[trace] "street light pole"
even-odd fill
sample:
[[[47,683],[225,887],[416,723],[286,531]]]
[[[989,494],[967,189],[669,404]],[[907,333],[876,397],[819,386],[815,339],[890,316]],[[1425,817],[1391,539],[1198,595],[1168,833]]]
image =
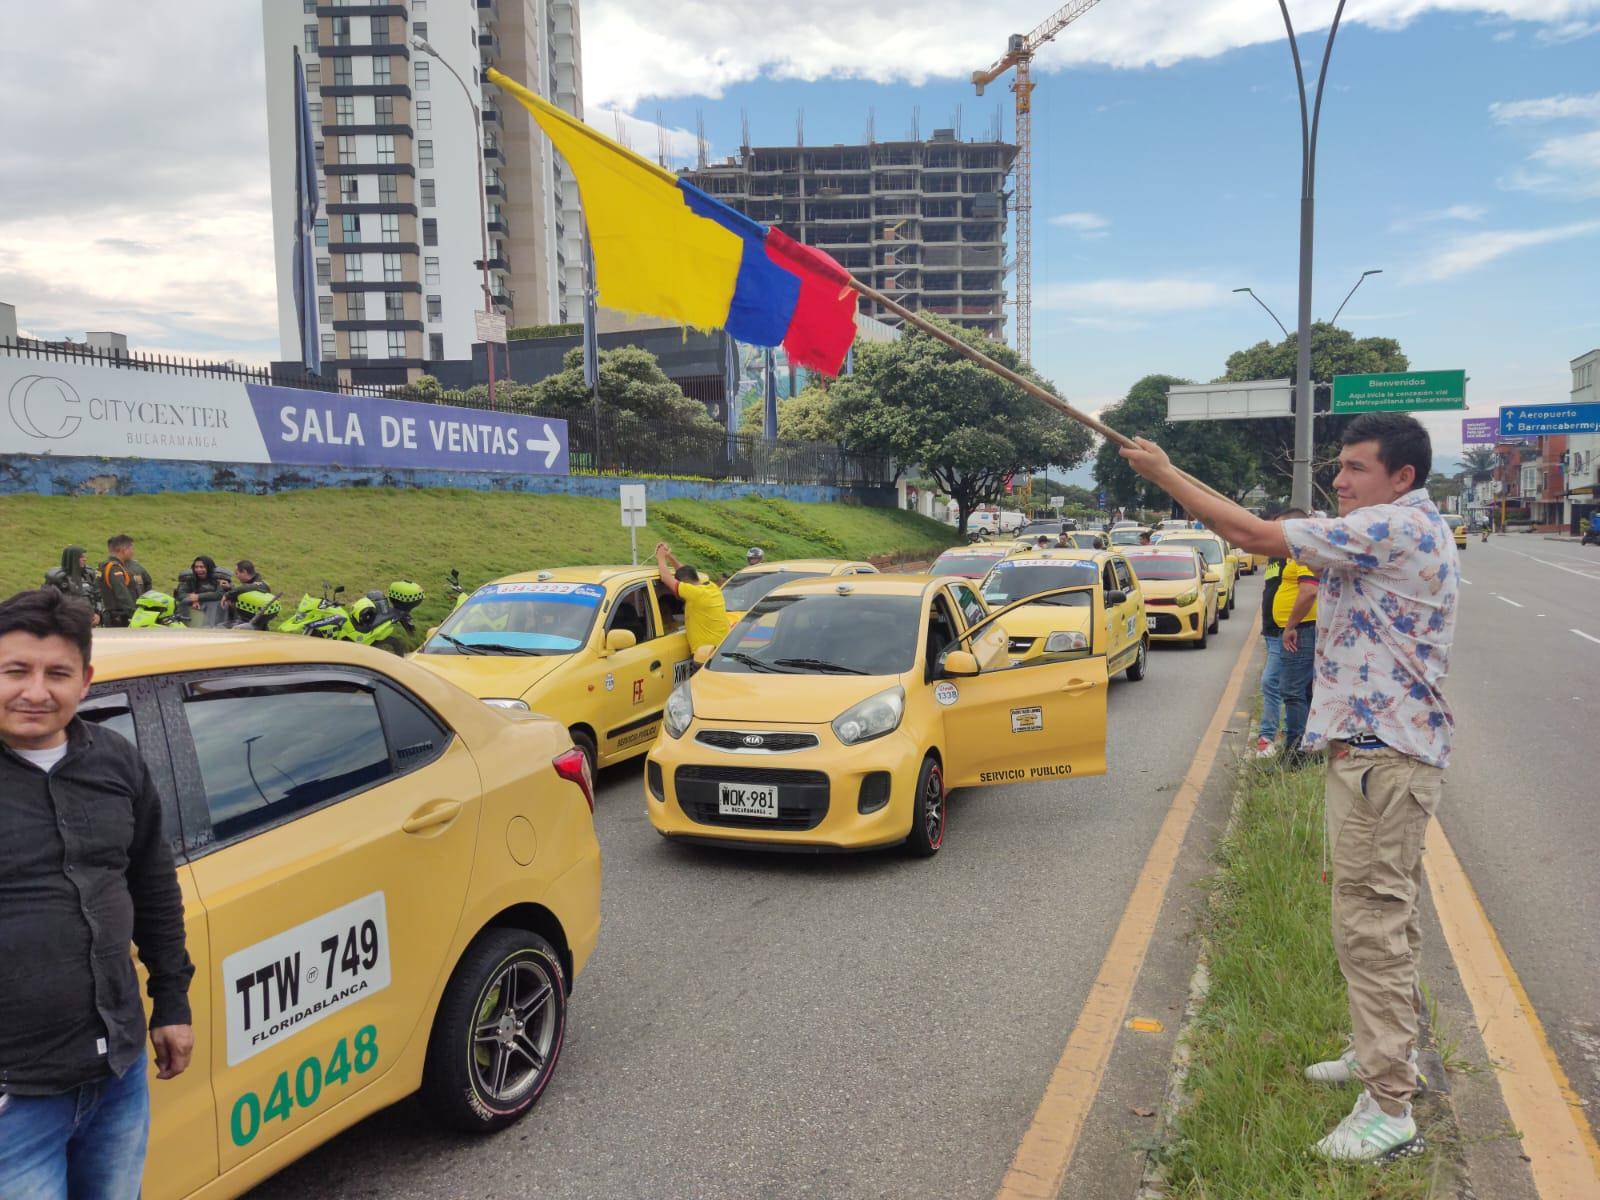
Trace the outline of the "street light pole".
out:
[[[1344,299],[1328,323],[1335,326],[1339,316],[1351,297],[1368,276],[1382,273],[1382,269],[1372,269],[1363,272]]]
[[[1333,18],[1319,73],[1313,105],[1308,116],[1305,80],[1295,35],[1286,0],[1279,0],[1297,77],[1301,120],[1302,152],[1299,279],[1295,426],[1291,504],[1308,512],[1312,507],[1311,467],[1314,450],[1313,406],[1315,389],[1311,376],[1311,317],[1314,221],[1315,163],[1320,114],[1327,69],[1345,2],[1340,0]]]
[[[1283,333],[1287,341],[1289,333],[1275,313],[1253,291],[1250,287],[1232,289],[1236,293],[1247,293],[1265,310],[1278,326]]]
[[[475,133],[474,156],[478,182],[477,195],[480,212],[480,229],[482,256],[482,284],[485,314],[494,314],[489,271],[488,237],[481,112],[480,106],[462,77],[451,65],[428,41],[414,34],[411,41],[413,48],[429,55],[442,65],[460,85],[472,111]],[[488,403],[492,410],[495,403],[495,358],[492,341],[486,341]]]

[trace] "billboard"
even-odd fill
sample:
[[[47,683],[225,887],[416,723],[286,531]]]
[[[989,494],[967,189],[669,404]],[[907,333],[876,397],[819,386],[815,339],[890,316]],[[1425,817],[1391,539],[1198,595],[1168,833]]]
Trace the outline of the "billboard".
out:
[[[1499,417],[1490,418],[1462,418],[1462,445],[1495,444],[1499,439]]]
[[[1252,381],[1198,385],[1171,385],[1167,392],[1169,422],[1201,420],[1269,418],[1291,416],[1293,412],[1291,383],[1288,379]]]
[[[127,457],[194,461],[487,471],[558,475],[568,473],[567,425],[563,420],[372,397],[360,397],[211,378],[178,376],[140,369],[0,357],[0,453],[82,457]]]

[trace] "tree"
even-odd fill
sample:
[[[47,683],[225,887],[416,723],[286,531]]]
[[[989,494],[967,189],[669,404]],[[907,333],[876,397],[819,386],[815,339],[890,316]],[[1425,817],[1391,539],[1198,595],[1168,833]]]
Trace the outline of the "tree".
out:
[[[993,502],[1003,495],[1006,481],[1053,465],[1069,470],[1087,457],[1092,443],[1088,431],[1021,389],[960,355],[931,336],[909,329],[895,342],[857,345],[854,375],[837,381],[829,390],[829,414],[844,446],[854,451],[889,455],[902,469],[918,465],[957,504],[959,530],[965,534],[970,513],[979,504]],[[952,323],[930,317],[950,333],[1029,378],[1043,383],[1012,349]]]
[[[834,443],[838,442],[838,431],[833,421],[829,391],[819,385],[810,385],[791,397],[778,399],[778,435],[779,439]],[[739,430],[743,434],[759,436],[765,433],[765,402],[762,394],[758,392],[746,401],[742,411]]]
[[[1130,437],[1146,437],[1161,444],[1176,465],[1238,500],[1257,483],[1259,467],[1242,422],[1226,421],[1167,423],[1167,388],[1191,382],[1168,375],[1149,375],[1136,382],[1122,401],[1105,410],[1100,417],[1110,427]],[[1121,456],[1116,444],[1107,441],[1101,445],[1094,466],[1094,476],[1112,504],[1127,507],[1171,508],[1165,494],[1135,474]]]
[[[602,415],[709,430],[721,428],[700,402],[690,398],[663,372],[654,356],[638,346],[625,346],[599,352],[598,388]],[[563,370],[532,385],[497,389],[497,399],[511,407],[533,409],[545,415],[563,415],[575,420],[593,412],[593,398],[584,383],[582,349],[575,346],[563,356]]]
[[[1410,363],[1396,339],[1384,337],[1355,338],[1349,331],[1322,322],[1313,325],[1311,364],[1314,384],[1329,385],[1334,375],[1406,371]],[[1293,418],[1248,421],[1249,443],[1261,473],[1261,484],[1277,499],[1288,497],[1293,476]],[[1223,380],[1228,382],[1295,377],[1298,350],[1295,334],[1276,344],[1264,341],[1229,355]],[[1315,447],[1313,453],[1313,486],[1327,496],[1336,471],[1340,437],[1353,417],[1348,415],[1325,415],[1315,418]]]
[[[1459,497],[1463,489],[1462,481],[1459,477],[1446,475],[1436,472],[1431,474],[1426,481],[1426,487],[1432,500],[1443,509],[1443,500],[1449,497]]]
[[[1468,448],[1464,451],[1462,458],[1462,464],[1476,476],[1486,475],[1492,472],[1498,463],[1492,447],[1479,445]]]

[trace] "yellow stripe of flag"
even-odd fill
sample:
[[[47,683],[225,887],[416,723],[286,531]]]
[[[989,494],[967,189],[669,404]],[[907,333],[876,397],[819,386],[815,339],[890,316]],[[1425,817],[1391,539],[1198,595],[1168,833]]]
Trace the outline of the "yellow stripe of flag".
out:
[[[576,176],[595,260],[597,294],[603,305],[620,311],[665,317],[702,329],[720,328],[728,317],[743,249],[743,239],[712,221],[695,215],[687,206],[674,174],[622,147],[491,67],[486,78],[518,99],[546,133]]]

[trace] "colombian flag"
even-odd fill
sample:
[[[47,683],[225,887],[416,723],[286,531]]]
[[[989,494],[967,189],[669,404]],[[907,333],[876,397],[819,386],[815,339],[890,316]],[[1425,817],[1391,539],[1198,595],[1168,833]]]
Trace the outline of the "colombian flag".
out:
[[[599,300],[620,311],[669,318],[701,329],[724,328],[736,340],[761,347],[784,346],[791,361],[836,376],[854,339],[856,303],[848,272],[829,256],[749,218],[655,164],[627,150],[490,67],[486,77],[525,106],[569,164],[578,181],[595,262]]]

